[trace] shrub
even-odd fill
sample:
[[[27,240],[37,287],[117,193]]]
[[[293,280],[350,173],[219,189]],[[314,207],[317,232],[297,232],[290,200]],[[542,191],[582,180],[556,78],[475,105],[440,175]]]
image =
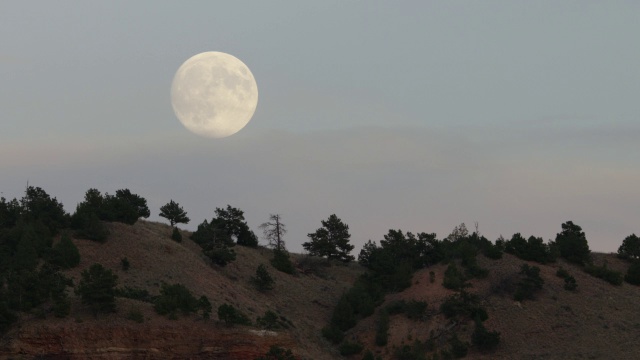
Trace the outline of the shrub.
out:
[[[199,299],[198,302],[198,306],[201,311],[202,311],[202,315],[204,319],[209,319],[212,311],[212,306],[210,302],[206,296],[202,295]]]
[[[327,339],[334,344],[338,344],[342,341],[344,337],[344,333],[338,327],[334,325],[329,325],[331,326],[324,327],[322,330],[322,336]]]
[[[387,305],[385,309],[388,314],[393,315],[404,313],[406,308],[406,301],[404,300],[397,300]]]
[[[590,265],[585,266],[584,271],[590,275],[604,280],[613,285],[622,285],[623,279],[622,273],[612,270],[608,269],[606,262],[602,266]]]
[[[227,326],[240,325],[250,325],[251,323],[248,317],[231,305],[225,303],[218,307],[218,316],[220,320],[224,322]]]
[[[226,246],[221,246],[219,247],[214,247],[209,250],[203,250],[203,253],[214,263],[218,265],[223,266],[236,259],[236,255],[233,249],[231,249]]]
[[[256,360],[297,360],[290,349],[285,349],[280,347],[276,345],[272,345],[269,350],[266,354],[255,359]]]
[[[171,285],[163,284],[160,291],[160,295],[154,301],[154,308],[157,313],[161,315],[172,315],[174,318],[178,309],[185,315],[198,311],[199,305],[198,301],[184,285],[180,284],[175,284]]]
[[[466,280],[464,276],[458,269],[455,263],[451,263],[447,268],[444,275],[443,283],[442,285],[446,288],[454,290],[458,290],[462,289],[466,287],[465,280]]]
[[[274,257],[271,261],[272,266],[278,270],[285,273],[289,274],[293,274],[295,271],[294,267],[291,261],[288,253],[284,250],[273,250]]]
[[[257,267],[256,271],[256,275],[253,279],[253,282],[259,291],[264,291],[272,289],[275,282],[267,270],[265,265],[262,264]]]
[[[367,350],[364,354],[362,358],[362,360],[375,360],[375,358],[371,350]]]
[[[278,329],[284,327],[288,327],[285,323],[283,327],[283,324],[279,320],[278,315],[272,311],[268,310],[262,317],[258,317],[256,323],[261,327],[265,329],[273,330],[274,329]]]
[[[540,276],[540,268],[536,266],[530,266],[527,264],[522,264],[520,274],[525,276],[518,282],[514,296],[515,301],[521,301],[527,299],[534,299],[534,293],[538,290],[542,288],[544,281]]]
[[[629,267],[625,276],[625,281],[631,284],[636,285],[640,285],[640,261],[634,261]]]
[[[346,356],[354,355],[360,353],[363,349],[363,345],[359,343],[355,342],[344,341],[340,346],[339,349],[341,355]]]
[[[375,341],[376,346],[385,346],[388,340],[389,320],[389,313],[386,311],[381,311],[378,318],[376,330]]]
[[[435,275],[434,271],[430,271],[429,274],[429,279],[430,283],[434,283],[435,281]]]
[[[135,307],[132,307],[129,311],[126,318],[135,322],[139,323],[143,323],[144,321],[144,317],[142,313],[139,308]]]
[[[427,303],[424,301],[419,301],[413,300],[405,304],[405,313],[408,319],[418,320],[423,318],[426,312],[427,308]]]
[[[180,231],[177,227],[174,227],[172,232],[171,239],[177,242],[182,242],[182,235]]]
[[[575,291],[577,288],[577,284],[576,280],[573,276],[569,276],[565,278],[564,279],[564,289],[570,291]]]
[[[500,341],[500,333],[496,331],[488,331],[484,326],[482,322],[476,320],[474,331],[472,335],[472,341],[473,345],[477,347],[481,351],[491,351],[496,348]]]
[[[130,264],[129,260],[125,257],[126,258],[122,258],[120,264],[121,262],[121,267],[123,271],[128,271],[129,267],[130,269]]]
[[[150,295],[148,291],[144,289],[133,288],[126,286],[122,288],[116,288],[114,292],[114,296],[119,297],[132,299],[145,302],[153,302],[154,297]]]
[[[450,348],[452,356],[455,358],[462,358],[466,356],[468,351],[468,344],[459,340],[456,334],[454,332],[454,335],[449,341]]]
[[[561,267],[561,268],[557,270],[556,275],[559,277],[564,279],[564,289],[569,291],[573,291],[577,289],[577,283],[575,278],[569,274],[569,272],[565,270],[565,269]]]
[[[440,309],[447,318],[457,317],[455,316],[465,317],[471,319],[478,319],[482,321],[486,320],[488,316],[485,309],[480,304],[480,298],[476,295],[463,291],[459,293],[449,296],[441,305]]]

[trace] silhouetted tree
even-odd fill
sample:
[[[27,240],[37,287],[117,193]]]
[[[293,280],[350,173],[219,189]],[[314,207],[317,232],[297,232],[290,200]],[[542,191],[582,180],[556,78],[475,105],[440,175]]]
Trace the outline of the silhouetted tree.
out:
[[[88,270],[84,270],[81,275],[81,279],[79,285],[76,290],[77,294],[81,296],[83,304],[89,305],[94,315],[101,313],[116,312],[115,295],[115,288],[118,277],[109,269],[104,268],[101,264],[95,263]]]
[[[182,223],[187,223],[191,220],[187,216],[187,214],[180,205],[172,200],[170,202],[161,207],[159,216],[163,217],[169,220],[172,228],[175,224]]]
[[[47,227],[52,234],[56,234],[58,230],[67,226],[69,221],[69,215],[64,211],[63,204],[58,202],[56,198],[52,198],[42,189],[38,187],[28,186],[25,192],[25,196],[21,199],[22,217],[28,221],[40,221]]]
[[[625,259],[640,259],[640,237],[636,236],[635,234],[631,234],[624,239],[621,245],[618,250],[618,257]]]
[[[309,251],[310,255],[323,257],[340,260],[344,262],[353,261],[355,257],[348,254],[353,250],[354,246],[349,243],[350,235],[348,229],[350,228],[345,224],[333,213],[326,221],[324,220],[321,221],[323,227],[318,229],[313,233],[306,235],[312,240],[302,244],[305,250]]]
[[[281,221],[281,215],[277,214],[270,214],[269,221],[260,225],[260,227],[263,231],[264,236],[268,243],[268,246],[276,250],[281,251],[285,251],[285,243],[283,237],[283,235],[287,232],[286,227]]]
[[[215,211],[216,217],[212,219],[210,225],[217,229],[223,231],[233,240],[239,245],[253,247],[258,247],[258,240],[256,235],[251,231],[246,222],[244,216],[244,212],[241,210],[227,205],[226,209],[218,208]]]
[[[557,234],[555,242],[558,247],[561,256],[570,262],[582,265],[590,262],[590,251],[586,237],[580,226],[576,225],[571,221],[562,224],[562,232]]]

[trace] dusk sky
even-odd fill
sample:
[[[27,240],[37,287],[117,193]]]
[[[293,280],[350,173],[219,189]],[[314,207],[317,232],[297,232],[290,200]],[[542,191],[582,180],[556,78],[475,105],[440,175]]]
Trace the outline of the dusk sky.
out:
[[[435,232],[441,239],[463,221],[471,230],[478,221],[480,232],[491,240],[518,232],[553,239],[568,219],[583,227],[592,250],[614,252],[625,237],[640,230],[640,1],[268,1],[191,2],[165,1],[3,1],[0,5],[0,190],[5,198],[21,197],[27,183],[43,188],[73,212],[89,187],[112,194],[123,187],[146,198],[152,213],[150,220],[168,222],[158,216],[160,206],[172,199],[183,205],[192,221],[182,228],[193,230],[227,203],[243,210],[250,227],[260,236],[259,225],[273,213],[280,214],[289,231],[285,238],[289,250],[301,253],[303,241],[333,212],[349,225],[356,253],[368,239],[379,241],[389,229],[417,232]],[[190,133],[177,119],[171,107],[170,90],[175,71],[191,56],[206,51],[226,52],[242,60],[252,71],[260,93],[256,112],[246,127],[234,135],[218,140]]]

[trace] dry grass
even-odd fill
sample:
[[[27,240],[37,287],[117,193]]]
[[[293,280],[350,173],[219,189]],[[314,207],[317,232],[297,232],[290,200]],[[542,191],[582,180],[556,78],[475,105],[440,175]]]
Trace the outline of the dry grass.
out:
[[[640,296],[640,288],[632,285],[613,286],[602,280],[590,276],[577,267],[560,260],[557,264],[544,265],[529,263],[541,267],[541,275],[545,282],[543,289],[537,295],[536,300],[518,303],[513,300],[509,284],[517,283],[520,266],[525,262],[505,253],[504,258],[496,261],[479,257],[479,264],[490,269],[490,275],[485,279],[472,281],[473,286],[468,290],[481,296],[489,314],[489,319],[485,322],[486,328],[501,332],[501,343],[497,351],[491,354],[483,354],[471,349],[467,358],[474,359],[640,359],[640,345],[638,341],[640,322],[638,303]],[[451,324],[437,310],[445,297],[453,293],[441,285],[446,266],[439,265],[418,272],[414,275],[412,287],[400,293],[387,296],[385,304],[401,299],[426,301],[432,314],[427,321],[412,321],[401,315],[393,315],[390,322],[389,343],[385,349],[374,345],[376,315],[359,323],[348,335],[363,342],[365,346],[386,359],[393,358],[393,348],[412,343],[416,340],[424,341],[429,338],[429,334],[446,328]],[[606,260],[610,268],[625,272],[628,265],[611,254],[594,254],[594,261],[599,264]],[[578,285],[577,293],[564,290],[564,280],[554,275],[561,265],[576,278]],[[473,323],[469,322],[455,327],[461,338],[468,341],[473,330]],[[434,271],[437,279],[433,284],[429,282],[429,271]]]
[[[254,321],[269,309],[290,320],[295,327],[286,331],[294,338],[298,345],[296,351],[300,355],[314,359],[331,359],[337,356],[335,349],[320,336],[320,329],[325,326],[338,299],[363,270],[356,264],[317,267],[317,275],[307,274],[290,275],[279,272],[270,265],[271,251],[263,248],[254,249],[238,246],[233,248],[237,255],[237,259],[224,267],[213,265],[202,255],[200,247],[189,239],[190,232],[183,232],[183,243],[177,243],[170,239],[171,228],[167,225],[139,220],[134,226],[117,223],[107,224],[111,234],[104,244],[78,239],[73,240],[81,252],[81,265],[67,272],[77,285],[82,271],[95,263],[99,263],[118,274],[118,286],[126,286],[148,290],[153,295],[158,295],[162,282],[184,284],[197,297],[205,294],[213,305],[212,323],[217,320],[216,310],[220,304],[229,303],[240,309]],[[132,322],[125,319],[132,307],[143,312],[146,324],[161,326],[176,323],[155,314],[150,304],[126,299],[118,299],[119,314],[104,317],[99,321],[115,321]],[[264,293],[257,291],[251,282],[257,267],[264,263],[275,280],[274,289]],[[94,321],[75,298],[72,313],[81,315],[60,321]],[[125,257],[130,261],[130,268],[126,271],[122,270],[120,260]],[[292,254],[292,260],[304,262],[304,256]]]

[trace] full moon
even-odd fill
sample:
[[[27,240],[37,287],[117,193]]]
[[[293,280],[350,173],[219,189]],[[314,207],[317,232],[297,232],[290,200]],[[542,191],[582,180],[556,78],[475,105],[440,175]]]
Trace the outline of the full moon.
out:
[[[257,85],[253,75],[247,66],[234,56],[221,52],[203,52],[188,59],[178,69],[174,77],[171,88],[171,98],[172,106],[177,117],[186,128],[197,135],[213,138],[223,138],[234,134],[244,128],[251,119],[256,109],[258,98]]]

